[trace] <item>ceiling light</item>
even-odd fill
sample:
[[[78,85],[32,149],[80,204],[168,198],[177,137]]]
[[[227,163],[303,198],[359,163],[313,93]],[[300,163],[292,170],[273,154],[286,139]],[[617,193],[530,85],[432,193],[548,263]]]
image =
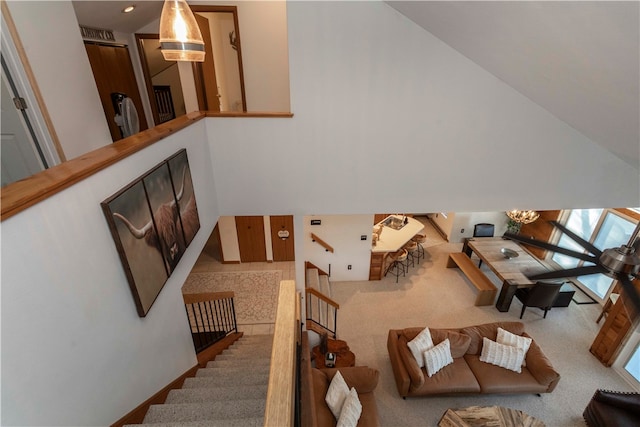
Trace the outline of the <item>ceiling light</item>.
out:
[[[135,8],[137,6],[133,5],[129,5],[131,6],[128,6],[122,10],[122,13],[127,13],[132,12]]]
[[[540,214],[538,212],[531,210],[512,210],[506,212],[507,216],[514,221],[521,224],[527,224],[531,223],[535,221],[539,218]]]
[[[203,62],[205,54],[203,39],[194,16],[185,0],[165,0],[160,21],[160,46],[164,59],[168,61],[184,61]]]

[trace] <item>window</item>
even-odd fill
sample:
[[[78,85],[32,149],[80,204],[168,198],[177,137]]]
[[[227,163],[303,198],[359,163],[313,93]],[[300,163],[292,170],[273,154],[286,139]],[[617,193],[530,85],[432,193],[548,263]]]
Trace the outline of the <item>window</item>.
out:
[[[613,247],[617,247],[628,242],[636,224],[615,211],[607,209],[578,209],[570,211],[565,227],[569,229],[601,250]],[[577,281],[585,287],[589,294],[601,300],[605,299],[614,281],[608,276],[601,274],[580,276]],[[555,253],[551,259],[562,268],[571,268],[583,265],[585,261]],[[583,248],[567,236],[562,234],[557,245],[581,252],[585,252]]]

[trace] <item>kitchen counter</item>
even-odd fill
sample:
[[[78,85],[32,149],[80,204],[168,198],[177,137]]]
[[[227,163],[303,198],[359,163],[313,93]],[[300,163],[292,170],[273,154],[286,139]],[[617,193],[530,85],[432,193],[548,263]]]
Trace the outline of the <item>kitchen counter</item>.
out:
[[[419,221],[411,217],[407,217],[408,223],[398,230],[387,226],[382,226],[382,231],[376,245],[372,247],[372,253],[382,253],[395,252],[402,248],[406,243],[418,233],[424,229],[424,225]],[[386,221],[391,217],[395,217],[401,221],[405,218],[400,215],[392,215],[374,226],[374,229]]]

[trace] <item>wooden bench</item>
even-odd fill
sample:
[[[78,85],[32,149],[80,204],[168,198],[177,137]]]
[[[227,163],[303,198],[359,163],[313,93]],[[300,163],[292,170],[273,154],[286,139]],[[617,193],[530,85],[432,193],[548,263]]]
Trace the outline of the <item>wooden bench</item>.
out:
[[[493,305],[497,292],[497,288],[489,279],[471,260],[468,255],[462,252],[457,252],[455,253],[450,253],[447,263],[447,268],[451,268],[458,267],[475,287],[479,291],[475,302],[475,306]]]

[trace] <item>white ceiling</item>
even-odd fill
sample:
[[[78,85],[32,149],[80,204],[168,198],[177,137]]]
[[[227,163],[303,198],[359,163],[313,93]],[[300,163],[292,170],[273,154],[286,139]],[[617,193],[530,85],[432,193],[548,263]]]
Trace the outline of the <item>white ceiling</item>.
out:
[[[518,91],[634,167],[640,170],[640,2],[581,1],[386,1],[390,6]],[[132,33],[160,16],[163,1],[73,1],[79,24]],[[133,13],[125,14],[120,11],[131,2],[138,6]]]
[[[159,18],[162,10],[163,0],[98,1],[72,1],[76,16],[80,25],[96,28],[106,29],[128,33],[134,33],[147,24]],[[124,8],[132,4],[136,6],[133,12],[127,13],[121,12]]]
[[[639,30],[640,10],[638,1],[619,2],[601,1],[506,1],[386,1],[389,5],[515,89],[614,154],[636,168],[640,168],[640,35]]]

